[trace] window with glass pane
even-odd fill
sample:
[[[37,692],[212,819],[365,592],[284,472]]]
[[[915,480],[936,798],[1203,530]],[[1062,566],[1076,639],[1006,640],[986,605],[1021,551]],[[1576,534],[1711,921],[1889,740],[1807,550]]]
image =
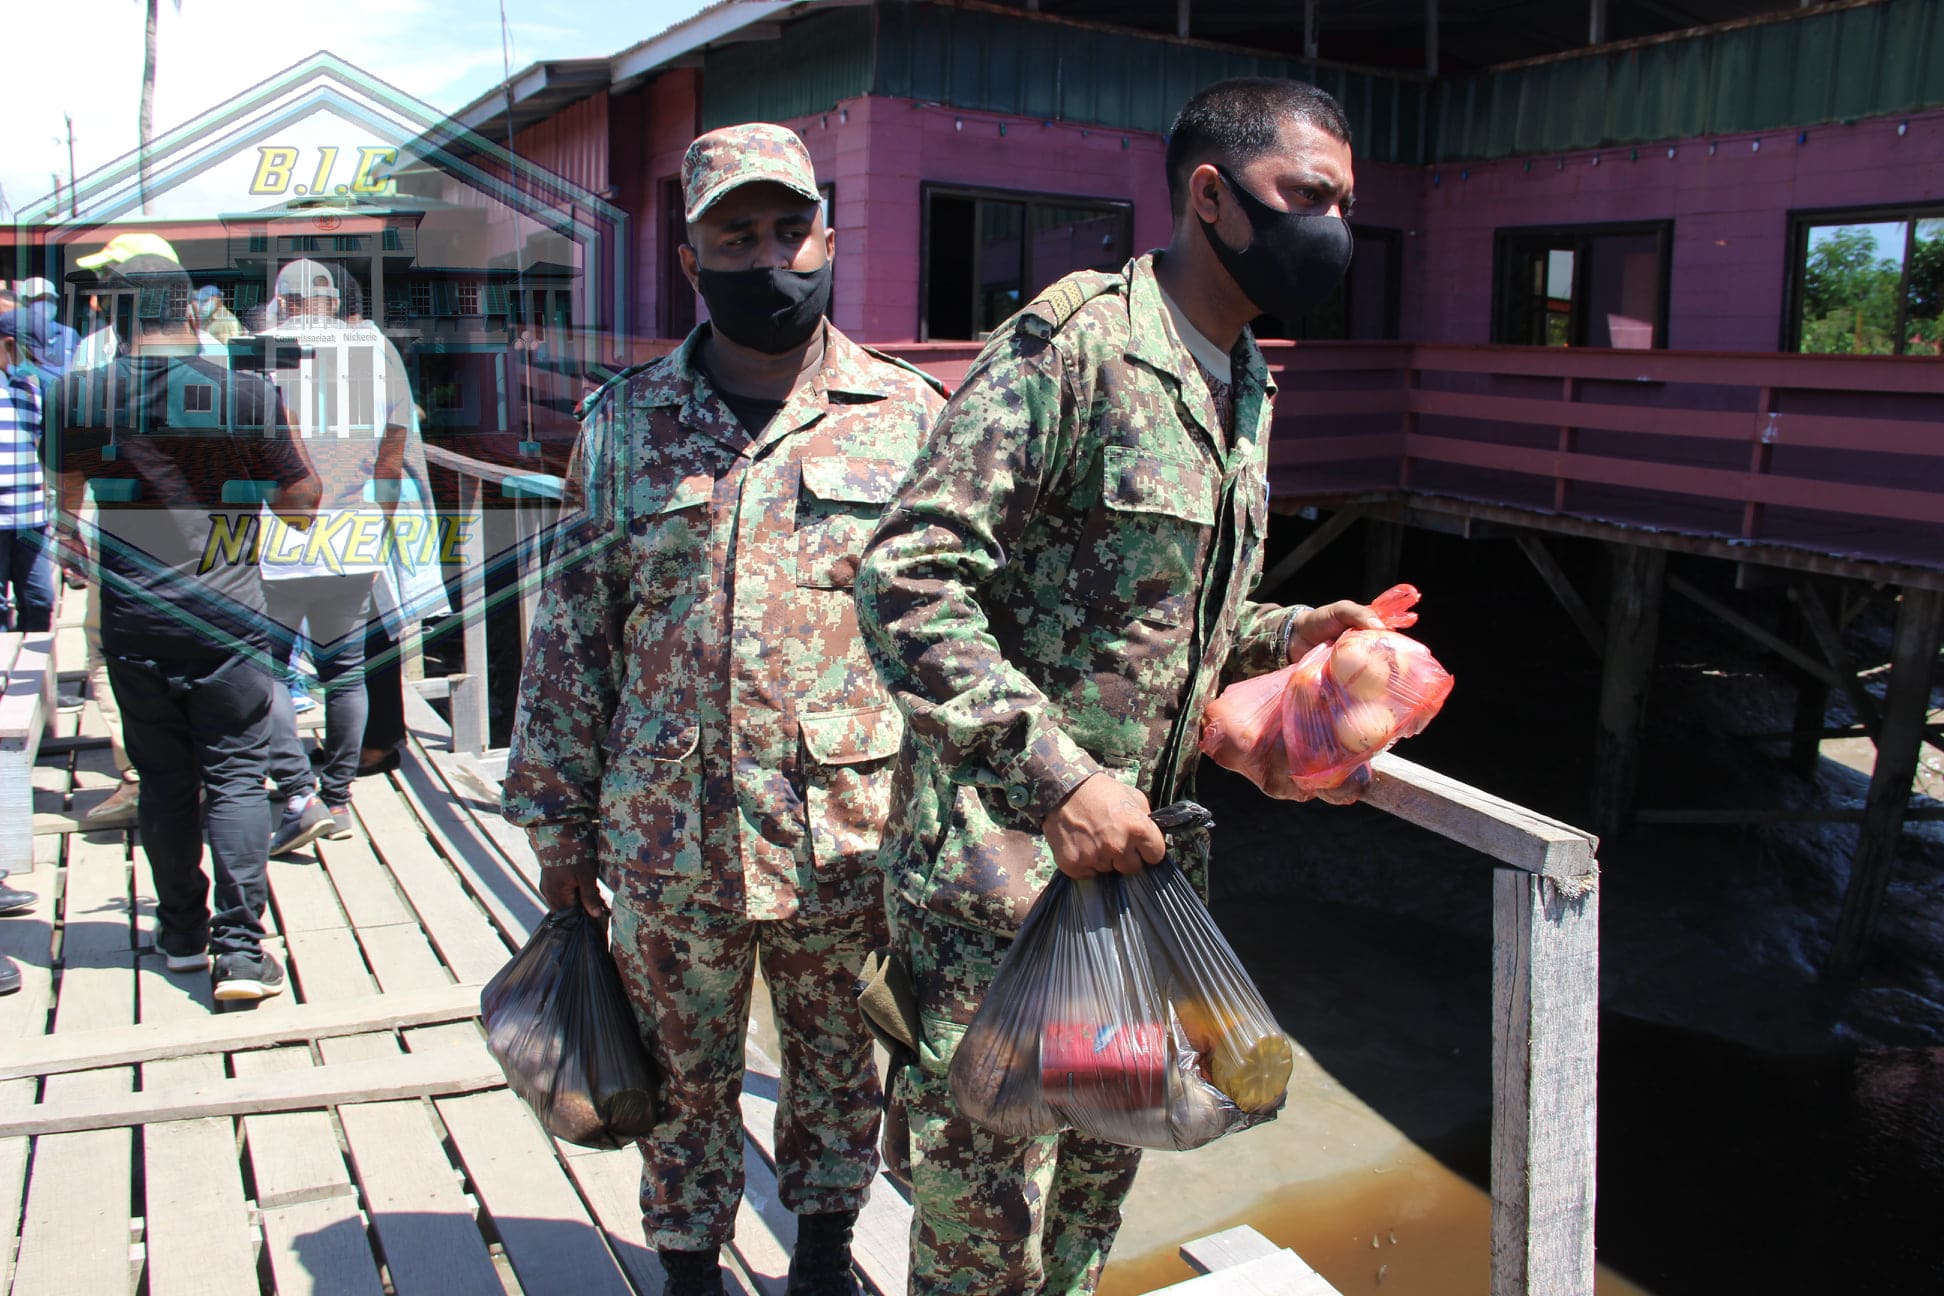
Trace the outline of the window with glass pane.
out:
[[[1049,284],[1075,270],[1120,268],[1131,253],[1131,204],[926,185],[923,280],[921,286],[920,339],[982,338]]]
[[[1492,341],[1504,344],[1642,349],[1666,347],[1666,290],[1671,222],[1634,226],[1581,226],[1539,230],[1500,230],[1497,240],[1497,293]]]
[[[459,313],[465,315],[480,315],[480,285],[476,282],[462,282],[457,285]]]
[[[410,314],[420,316],[428,316],[432,314],[432,284],[428,281],[421,280],[412,282],[409,287]]]
[[[1944,207],[1801,215],[1796,218],[1791,289],[1792,315],[1787,345],[1804,353],[1944,356]]]

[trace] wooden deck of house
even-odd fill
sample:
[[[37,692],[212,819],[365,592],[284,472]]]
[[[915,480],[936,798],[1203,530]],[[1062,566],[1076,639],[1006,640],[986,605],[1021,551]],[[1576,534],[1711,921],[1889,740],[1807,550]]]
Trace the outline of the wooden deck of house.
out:
[[[659,1267],[641,1240],[636,1194],[640,1160],[633,1148],[596,1152],[551,1141],[504,1083],[476,1020],[478,991],[543,916],[525,843],[498,820],[486,790],[448,752],[437,716],[417,703],[409,757],[399,774],[358,780],[353,801],[359,833],[269,863],[271,947],[288,966],[288,993],[247,1011],[216,1012],[206,973],[170,975],[152,948],[154,887],[133,833],[63,831],[115,783],[99,717],[91,703],[80,716],[64,716],[34,771],[35,867],[7,880],[41,897],[33,911],[0,920],[0,948],[23,968],[24,987],[0,1003],[0,1293],[29,1296],[111,1293],[320,1293],[660,1293]],[[781,1292],[794,1223],[777,1202],[768,1158],[777,1069],[753,1050],[745,1108],[749,1186],[728,1264],[743,1293]],[[903,1291],[908,1206],[882,1179],[857,1240],[860,1268],[878,1292]]]

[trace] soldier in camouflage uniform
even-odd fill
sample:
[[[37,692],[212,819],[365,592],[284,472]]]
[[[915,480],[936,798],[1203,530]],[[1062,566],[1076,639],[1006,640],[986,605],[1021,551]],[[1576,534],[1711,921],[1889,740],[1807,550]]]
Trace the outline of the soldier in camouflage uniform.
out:
[[[1268,522],[1265,448],[1274,386],[1246,323],[1270,308],[1287,318],[1328,293],[1348,265],[1352,174],[1347,125],[1335,103],[1315,88],[1281,80],[1214,85],[1191,100],[1175,123],[1167,159],[1177,218],[1171,246],[1111,273],[1081,272],[1056,283],[994,334],[946,409],[866,551],[856,590],[868,649],[909,722],[882,853],[894,954],[908,965],[918,1006],[918,1058],[892,1074],[886,1156],[908,1162],[915,1206],[911,1290],[916,1293],[1092,1292],[1114,1238],[1140,1153],[1074,1133],[1031,1139],[1003,1138],[968,1121],[951,1101],[946,1068],[1020,924],[1056,867],[1074,875],[1137,870],[1164,853],[1148,809],[1190,793],[1201,714],[1224,680],[1271,671],[1348,628],[1379,624],[1370,609],[1345,601],[1319,609],[1251,603]],[[1199,884],[1205,859],[1182,861]]]
[[[682,163],[689,237],[682,263],[712,312],[674,354],[622,374],[589,399],[568,488],[567,515],[580,518],[542,595],[526,661],[504,793],[505,814],[531,831],[548,903],[602,911],[595,870],[614,894],[613,950],[665,1088],[658,1132],[643,1142],[643,1224],[676,1293],[721,1291],[717,1249],[730,1237],[744,1178],[739,1099],[753,970],[759,959],[775,1005],[783,1052],[776,1141],[780,1200],[800,1217],[790,1292],[850,1292],[849,1233],[875,1170],[880,1085],[854,997],[862,959],[885,941],[877,851],[902,724],[858,641],[851,589],[862,547],[942,401],[942,388],[918,371],[854,343],[824,320],[831,248],[806,148],[787,128],[759,123],[713,131],[693,142]]]

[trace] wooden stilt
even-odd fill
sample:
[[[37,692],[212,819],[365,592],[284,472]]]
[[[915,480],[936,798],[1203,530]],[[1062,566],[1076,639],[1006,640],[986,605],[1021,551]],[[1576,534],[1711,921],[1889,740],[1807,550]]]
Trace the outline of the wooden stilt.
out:
[[[1401,566],[1405,529],[1401,524],[1371,517],[1366,523],[1364,589],[1366,598],[1373,597],[1398,583]]]
[[[1801,777],[1812,777],[1821,763],[1821,731],[1824,727],[1831,688],[1825,679],[1800,671],[1794,672],[1796,684],[1796,701],[1788,768]],[[1795,612],[1798,644],[1806,648],[1814,643],[1814,639],[1799,608]]]
[[[1637,780],[1640,736],[1646,712],[1665,577],[1666,552],[1628,545],[1610,546],[1611,588],[1599,716],[1596,735],[1592,819],[1595,832],[1603,838],[1616,835],[1628,819]]]
[[[1910,795],[1929,704],[1931,670],[1939,651],[1940,620],[1944,618],[1944,593],[1908,588],[1903,591],[1893,640],[1891,667],[1864,818],[1826,971],[1833,978],[1853,975],[1862,968],[1876,929]]]
[[[1587,641],[1596,658],[1604,653],[1604,632],[1543,539],[1537,533],[1522,533],[1517,536],[1517,542],[1543,581]]]

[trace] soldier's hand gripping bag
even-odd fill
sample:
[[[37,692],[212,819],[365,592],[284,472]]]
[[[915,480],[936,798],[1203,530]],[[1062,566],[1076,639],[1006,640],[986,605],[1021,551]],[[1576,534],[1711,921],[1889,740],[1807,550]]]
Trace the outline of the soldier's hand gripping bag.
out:
[[[1004,1136],[1027,1137],[1070,1129],[1129,1146],[1187,1150],[1273,1118],[1284,1100],[1294,1058],[1289,1041],[1171,854],[1161,863],[1132,875],[1108,874],[1078,881],[1058,873],[1038,898],[952,1059],[949,1079],[955,1100],[968,1117]],[[1164,827],[1208,827],[1207,811],[1186,801],[1154,813]]]
[[[649,1133],[654,1123],[656,1075],[600,925],[577,906],[550,912],[523,947],[484,987],[480,1001],[490,1049],[512,1088],[553,1136],[582,1146],[615,1149]]]

